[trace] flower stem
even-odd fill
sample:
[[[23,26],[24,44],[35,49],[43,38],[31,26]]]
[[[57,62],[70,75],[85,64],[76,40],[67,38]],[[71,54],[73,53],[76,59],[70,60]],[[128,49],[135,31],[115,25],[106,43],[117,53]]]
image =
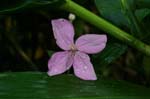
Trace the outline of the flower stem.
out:
[[[102,18],[89,11],[83,7],[70,0],[66,0],[66,4],[65,2],[64,5],[63,4],[62,9],[66,10],[72,13],[73,13],[79,17],[93,25],[109,34],[110,35],[124,42],[126,42],[126,43],[140,51],[146,55],[150,56],[150,46],[145,44],[139,40],[132,36],[128,33],[120,29],[114,25],[110,23]]]

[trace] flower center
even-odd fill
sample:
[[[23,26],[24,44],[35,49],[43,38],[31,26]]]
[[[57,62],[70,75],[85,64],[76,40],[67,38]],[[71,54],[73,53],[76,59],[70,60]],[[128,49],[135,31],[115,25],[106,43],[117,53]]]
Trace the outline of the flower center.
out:
[[[77,49],[75,45],[73,43],[70,47],[70,50],[74,52],[78,50]]]

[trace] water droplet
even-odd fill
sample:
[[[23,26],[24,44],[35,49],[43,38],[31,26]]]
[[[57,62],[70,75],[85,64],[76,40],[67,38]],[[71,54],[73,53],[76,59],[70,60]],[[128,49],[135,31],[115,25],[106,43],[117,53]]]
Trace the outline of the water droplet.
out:
[[[87,68],[87,66],[84,66],[85,71]]]
[[[54,69],[54,72],[58,72],[58,70],[56,69]]]
[[[80,56],[84,59],[87,57],[85,56]]]

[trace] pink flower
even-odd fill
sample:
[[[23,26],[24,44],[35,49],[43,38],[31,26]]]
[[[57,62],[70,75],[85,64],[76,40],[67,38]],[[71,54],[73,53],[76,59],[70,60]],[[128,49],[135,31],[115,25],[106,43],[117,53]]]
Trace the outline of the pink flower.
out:
[[[73,66],[73,67],[75,75],[81,79],[86,80],[96,80],[97,78],[92,64],[88,55],[86,54],[94,54],[99,52],[103,50],[105,47],[107,40],[107,39],[106,35],[91,34],[87,34],[79,37],[74,44],[74,30],[73,26],[68,20],[62,19],[55,19],[57,20],[52,20],[52,27],[56,41],[57,45],[62,49],[65,51],[63,51],[57,52],[52,55],[48,62],[48,66],[49,72],[48,70],[48,75],[51,76],[64,73],[66,71],[71,68],[72,64]]]

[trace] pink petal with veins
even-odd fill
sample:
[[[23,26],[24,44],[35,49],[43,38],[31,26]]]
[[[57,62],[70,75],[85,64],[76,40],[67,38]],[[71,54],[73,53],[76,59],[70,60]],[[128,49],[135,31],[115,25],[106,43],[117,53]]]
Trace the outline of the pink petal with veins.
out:
[[[97,78],[92,64],[91,64],[89,56],[86,54],[78,51],[78,52],[75,53],[73,65],[75,75],[80,78],[84,80],[96,80]]]
[[[87,35],[80,36],[77,40],[75,44],[78,50],[86,53],[91,54],[97,53],[101,51],[105,48],[107,40],[107,39],[106,35],[91,34],[85,34]]]
[[[48,63],[48,67],[49,71],[48,69],[48,75],[51,76],[63,73],[70,68],[73,63],[73,57],[71,53],[67,51],[63,51],[65,52],[58,52],[54,53],[50,59],[49,59]]]
[[[56,40],[57,45],[64,50],[69,50],[70,49],[70,45],[71,45],[75,42],[73,41],[74,35],[74,30],[73,26],[68,20],[64,19],[56,19],[51,21],[52,25],[53,33],[54,31],[54,36]]]

